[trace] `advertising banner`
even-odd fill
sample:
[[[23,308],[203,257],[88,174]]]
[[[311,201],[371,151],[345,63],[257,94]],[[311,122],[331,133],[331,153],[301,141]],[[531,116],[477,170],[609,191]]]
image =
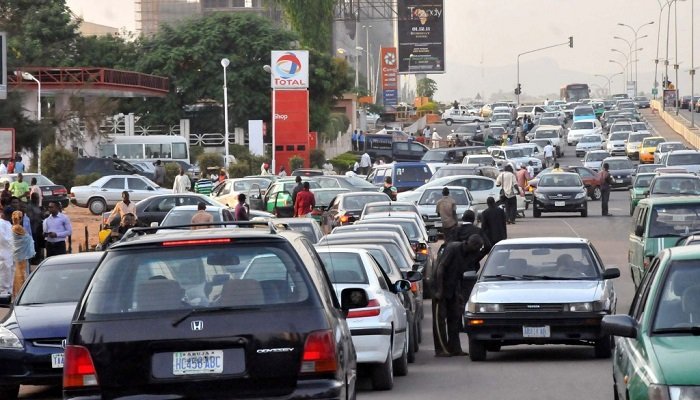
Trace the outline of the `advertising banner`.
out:
[[[271,87],[274,89],[295,89],[308,88],[309,84],[309,58],[308,51],[304,50],[295,50],[291,51],[271,51]]]
[[[15,151],[15,130],[12,128],[0,128],[0,159],[9,159],[14,157]]]
[[[384,106],[396,106],[398,103],[398,72],[396,48],[392,47],[382,47],[380,52],[381,62],[381,86],[383,97],[383,102]]]
[[[309,92],[305,89],[297,90],[274,90],[275,102],[275,154],[277,173],[282,165],[286,165],[287,171],[290,171],[289,159],[295,156],[302,157],[305,161],[305,166],[309,167],[309,154],[310,150],[309,141]]]
[[[252,154],[258,156],[264,155],[264,151],[263,134],[264,125],[262,120],[248,120],[249,145],[249,149]]]
[[[674,89],[664,89],[663,92],[663,106],[664,110],[669,108],[673,108],[676,107],[677,98],[677,91]]]
[[[428,73],[432,74],[445,72],[444,27],[444,0],[398,0],[398,43],[399,69],[400,73],[414,74],[419,73]]]

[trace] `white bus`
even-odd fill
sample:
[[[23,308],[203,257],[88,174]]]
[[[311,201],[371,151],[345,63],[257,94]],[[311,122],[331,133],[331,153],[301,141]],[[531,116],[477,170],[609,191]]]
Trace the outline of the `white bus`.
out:
[[[165,163],[172,161],[179,161],[190,163],[189,154],[189,144],[184,137],[176,135],[147,135],[143,136],[116,136],[111,138],[100,144],[99,149],[99,153],[100,157],[115,157],[129,162],[138,161],[152,161],[161,160]]]

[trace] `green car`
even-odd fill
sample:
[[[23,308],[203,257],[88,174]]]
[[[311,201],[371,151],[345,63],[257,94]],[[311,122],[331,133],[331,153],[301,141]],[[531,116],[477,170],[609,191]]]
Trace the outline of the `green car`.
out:
[[[602,318],[602,329],[604,333],[617,336],[613,359],[613,379],[615,399],[635,400],[640,399],[700,399],[700,364],[698,360],[700,345],[700,246],[689,246],[665,249],[654,258],[635,296],[628,315],[609,315]]]
[[[635,176],[632,185],[629,190],[630,194],[630,216],[632,216],[637,205],[640,200],[647,197],[646,193],[649,189],[651,181],[656,174],[654,173],[642,173]]]
[[[589,103],[594,109],[595,114],[596,118],[600,119],[600,118],[606,110],[605,108],[605,104],[602,102],[592,102],[590,103]]]
[[[292,178],[280,179],[270,185],[264,197],[265,211],[275,214],[277,209],[288,209],[293,206],[293,202],[291,196],[296,185],[295,179],[293,176]],[[315,189],[320,187],[317,181],[305,179],[302,181],[308,181],[310,185],[310,189]]]

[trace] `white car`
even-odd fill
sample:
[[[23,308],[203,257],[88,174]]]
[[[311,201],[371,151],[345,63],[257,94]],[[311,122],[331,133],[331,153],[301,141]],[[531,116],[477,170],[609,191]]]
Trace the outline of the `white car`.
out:
[[[164,189],[159,186],[147,178],[139,175],[107,175],[85,186],[76,186],[71,188],[70,195],[71,203],[80,207],[86,207],[95,215],[100,215],[107,210],[112,208],[121,200],[122,192],[127,191],[129,193],[131,201],[137,202],[153,195],[173,193],[171,189]]]
[[[481,166],[495,166],[496,164],[495,160],[489,155],[466,155],[463,159],[462,164],[475,164]]]
[[[653,133],[649,127],[645,122],[632,122],[632,127],[635,132],[639,133],[643,132],[647,133],[651,135]]]
[[[542,170],[542,162],[539,158],[528,156],[531,151],[520,147],[507,146],[503,147],[493,146],[495,147],[489,147],[489,152],[499,168],[503,168],[508,164],[512,165],[515,171],[519,164],[522,165],[526,165],[531,164],[534,168],[536,174]]]
[[[604,150],[593,150],[595,151],[590,151],[586,153],[582,161],[584,167],[589,168],[593,170],[598,171],[601,169],[601,165],[603,160],[611,156],[610,153]]]
[[[686,146],[681,142],[671,141],[659,143],[654,154],[654,163],[659,164],[661,163],[661,160],[665,154],[675,150],[685,150]]]
[[[372,366],[371,379],[374,390],[390,390],[393,386],[393,375],[404,376],[408,371],[408,358],[409,334],[406,310],[397,294],[409,290],[411,285],[407,280],[391,282],[367,250],[323,245],[318,245],[316,249],[325,266],[329,278],[339,299],[344,288],[363,288],[367,293],[369,302],[367,307],[349,310],[346,320],[350,329],[358,363]]]
[[[611,131],[607,141],[605,150],[613,156],[620,155],[626,155],[626,143],[632,131],[621,131],[613,132]]]
[[[590,134],[582,137],[577,143],[575,152],[577,157],[583,156],[588,152],[594,150],[603,150],[605,146],[605,141],[601,134]]]
[[[562,127],[545,126],[537,128],[532,138],[535,139],[550,139],[552,142],[552,144],[555,148],[557,157],[561,157],[564,155],[564,151],[562,147],[562,143],[561,138],[563,135]]]
[[[191,224],[192,217],[198,212],[198,206],[196,205],[174,206],[165,216],[160,224],[153,222],[150,226],[169,226],[186,225]],[[220,206],[213,206],[207,205],[206,212],[213,216],[213,222],[219,222],[234,221],[234,217],[231,211],[228,207]]]
[[[577,121],[573,123],[567,135],[567,141],[568,145],[574,145],[583,137],[587,135],[596,134],[603,134],[601,123],[597,120],[583,120],[581,121]]]
[[[365,204],[360,215],[359,220],[363,219],[367,215],[380,213],[407,212],[412,212],[419,216],[421,214],[415,204],[411,202],[391,201],[377,201]]]
[[[416,204],[423,220],[427,228],[442,228],[442,221],[436,210],[437,202],[443,197],[442,192],[442,188],[435,187],[426,189]],[[449,196],[456,201],[456,215],[459,220],[464,212],[471,208],[471,196],[465,187],[447,186],[450,192]]]

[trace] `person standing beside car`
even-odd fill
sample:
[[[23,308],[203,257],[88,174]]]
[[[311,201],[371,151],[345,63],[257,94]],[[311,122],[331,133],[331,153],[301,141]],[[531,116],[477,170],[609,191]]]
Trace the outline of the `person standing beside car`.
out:
[[[510,164],[505,166],[504,171],[499,174],[496,180],[496,184],[501,187],[501,199],[505,203],[507,222],[509,224],[514,224],[517,210],[517,202],[515,185],[517,185],[517,179]]]
[[[181,166],[179,169],[179,174],[175,178],[173,184],[173,193],[185,193],[189,191],[191,187],[191,183],[188,176],[185,173],[184,169]]]
[[[310,185],[308,181],[303,183],[303,189],[298,193],[296,197],[296,201],[294,204],[294,215],[297,217],[305,217],[308,213],[312,212],[315,205],[315,199],[314,195],[310,190]]]
[[[545,168],[546,168],[552,165],[554,158],[554,148],[551,143],[547,143],[543,149],[543,152],[545,160]]]
[[[29,197],[30,190],[29,185],[26,181],[23,180],[23,174],[18,172],[17,176],[17,180],[10,184],[10,190],[13,196],[18,198],[24,201],[28,201]]]
[[[443,197],[436,202],[436,212],[441,220],[445,243],[455,240],[455,233],[458,223],[456,213],[457,203],[450,195],[450,190],[445,186],[442,190]]]
[[[72,235],[72,226],[68,217],[60,211],[60,205],[56,202],[53,201],[48,203],[49,215],[43,222],[43,226],[44,236],[46,240],[46,256],[48,257],[56,255],[66,254],[66,238]]]
[[[202,202],[198,202],[197,211],[192,217],[190,222],[192,225],[208,223],[211,223],[215,220],[212,214],[206,211],[206,203]],[[192,230],[206,229],[211,226],[192,226]]]
[[[296,198],[299,192],[303,190],[303,187],[302,180],[301,176],[296,176],[295,180],[296,184],[292,192],[292,205],[296,204]]]
[[[496,206],[495,198],[491,197],[487,197],[487,208],[481,213],[481,227],[488,238],[491,246],[493,246],[502,240],[507,239],[507,225],[505,212],[500,208]]]
[[[601,193],[601,202],[602,216],[613,216],[609,213],[608,208],[609,199],[611,188],[612,178],[609,172],[609,164],[604,162],[602,170],[598,173],[598,179],[600,183]]]
[[[237,197],[238,202],[234,209],[234,221],[247,221],[250,219],[248,210],[246,206],[246,194],[240,193]]]
[[[37,179],[36,177],[32,177],[30,184],[31,183],[29,194],[29,200],[31,201],[32,196],[35,194],[38,196],[39,203],[39,207],[41,207],[42,206],[43,198],[42,190],[41,189],[37,183]]]
[[[386,178],[385,176],[385,181],[383,186],[382,191],[385,194],[389,197],[391,201],[396,201],[397,197],[397,191],[396,187],[393,186],[393,181],[391,177],[392,176],[387,176]]]
[[[165,169],[162,164],[161,160],[157,160],[155,163],[154,178],[154,182],[158,185],[162,187],[164,185],[166,172]]]

